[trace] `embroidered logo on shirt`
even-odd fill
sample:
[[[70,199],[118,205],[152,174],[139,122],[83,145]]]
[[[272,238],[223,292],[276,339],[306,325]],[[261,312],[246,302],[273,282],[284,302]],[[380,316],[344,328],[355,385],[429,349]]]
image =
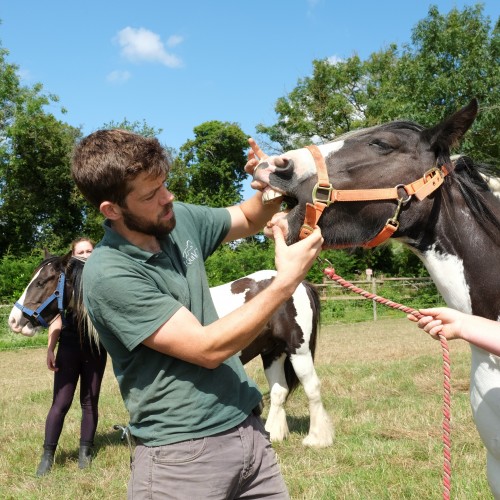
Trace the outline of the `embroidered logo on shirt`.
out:
[[[198,253],[198,249],[192,244],[190,240],[187,240],[186,245],[186,247],[182,253],[183,260],[185,265],[187,266],[192,264],[199,257]]]

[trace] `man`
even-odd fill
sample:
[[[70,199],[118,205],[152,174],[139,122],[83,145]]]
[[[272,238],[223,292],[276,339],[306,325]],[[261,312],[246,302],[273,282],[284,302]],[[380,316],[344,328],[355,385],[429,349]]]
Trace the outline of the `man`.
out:
[[[272,228],[276,245],[276,277],[268,288],[228,316],[218,319],[210,294],[203,262],[220,244],[257,233],[279,208],[277,204],[262,205],[260,192],[238,206],[214,209],[173,202],[174,198],[165,185],[170,163],[158,141],[121,130],[102,130],[85,137],[75,149],[72,167],[73,178],[84,196],[106,216],[105,235],[86,264],[83,279],[84,301],[92,322],[111,358],[122,396],[130,415],[129,429],[137,442],[129,485],[129,498],[288,498],[288,494],[258,412],[262,395],[246,374],[236,354],[255,338],[278,307],[292,295],[319,253],[323,239],[318,229],[304,241],[288,247],[278,226]],[[256,166],[255,158],[250,158],[245,168],[250,172]]]

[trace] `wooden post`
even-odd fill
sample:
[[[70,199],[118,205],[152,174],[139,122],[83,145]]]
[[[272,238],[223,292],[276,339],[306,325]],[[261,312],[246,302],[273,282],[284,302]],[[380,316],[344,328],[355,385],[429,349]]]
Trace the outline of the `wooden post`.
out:
[[[377,319],[377,304],[376,300],[372,299],[373,307],[373,320],[376,321]],[[374,275],[372,277],[372,292],[375,296],[376,294],[376,279]]]
[[[371,281],[372,287],[372,293],[376,295],[376,280],[372,269],[368,268],[367,268],[365,272],[367,277],[367,281]],[[377,305],[376,301],[372,298],[373,316],[373,320],[376,321],[377,319]]]

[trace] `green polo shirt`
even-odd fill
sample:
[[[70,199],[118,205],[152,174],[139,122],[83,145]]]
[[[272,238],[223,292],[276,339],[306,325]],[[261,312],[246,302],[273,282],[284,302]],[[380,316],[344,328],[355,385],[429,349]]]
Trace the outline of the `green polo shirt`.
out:
[[[85,265],[83,276],[84,302],[102,343],[110,355],[123,399],[130,416],[129,426],[133,435],[149,446],[157,446],[215,434],[229,429],[241,423],[261,399],[261,395],[253,381],[248,378],[238,357],[234,355],[213,371],[158,352],[143,345],[143,341],[153,333],[183,306],[189,309],[204,326],[218,319],[210,294],[204,261],[220,244],[230,229],[230,215],[227,209],[214,209],[175,202],[176,228],[160,242],[161,252],[153,254],[136,247],[112,230],[106,221],[104,238],[96,247]]]

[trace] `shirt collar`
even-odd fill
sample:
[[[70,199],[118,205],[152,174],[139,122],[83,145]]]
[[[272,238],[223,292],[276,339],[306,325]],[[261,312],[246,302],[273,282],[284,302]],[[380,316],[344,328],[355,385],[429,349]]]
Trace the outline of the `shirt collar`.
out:
[[[105,231],[104,236],[98,246],[107,246],[118,250],[128,255],[134,259],[143,262],[149,261],[147,260],[158,255],[158,253],[153,253],[143,249],[133,244],[118,233],[111,227],[111,221],[107,219],[102,223]]]

